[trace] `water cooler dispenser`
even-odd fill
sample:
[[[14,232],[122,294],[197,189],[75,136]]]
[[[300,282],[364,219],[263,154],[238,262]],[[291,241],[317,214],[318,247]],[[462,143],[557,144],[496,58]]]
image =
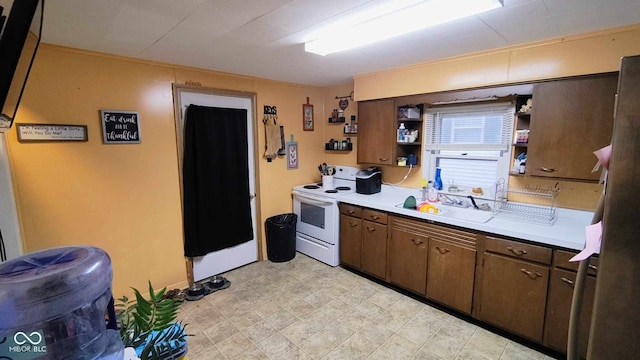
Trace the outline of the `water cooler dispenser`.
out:
[[[0,359],[92,360],[96,359],[121,360],[124,355],[124,348],[115,324],[111,286],[113,274],[109,256],[97,247],[79,247],[54,248],[31,253],[4,263],[0,264]]]

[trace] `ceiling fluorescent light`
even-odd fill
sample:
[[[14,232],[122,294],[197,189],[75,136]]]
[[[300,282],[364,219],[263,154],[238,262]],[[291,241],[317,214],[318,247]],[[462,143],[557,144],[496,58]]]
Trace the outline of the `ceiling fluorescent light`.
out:
[[[389,1],[387,6],[379,6],[374,10],[377,12],[357,15],[360,22],[355,22],[351,19],[347,27],[344,20],[331,26],[312,40],[305,43],[305,51],[323,55],[355,48],[449,22],[498,8],[503,6],[503,0],[425,0],[421,1],[410,0],[406,1]],[[385,12],[381,14],[381,10]]]

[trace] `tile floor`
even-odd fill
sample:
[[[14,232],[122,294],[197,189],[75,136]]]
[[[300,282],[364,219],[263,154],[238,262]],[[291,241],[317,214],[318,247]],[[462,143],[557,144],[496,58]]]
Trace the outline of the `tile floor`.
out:
[[[217,291],[197,301],[184,301],[178,317],[188,324],[186,328],[189,334],[187,359],[191,360],[240,359],[327,359],[497,359],[546,360],[550,357],[455,317],[398,292],[339,267],[331,267],[297,252],[293,260],[283,263],[264,261],[251,264],[223,274],[232,283],[228,289]]]

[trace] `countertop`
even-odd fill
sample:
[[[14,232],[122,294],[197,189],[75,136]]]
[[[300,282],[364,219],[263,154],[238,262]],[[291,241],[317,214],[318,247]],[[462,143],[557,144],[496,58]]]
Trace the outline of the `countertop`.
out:
[[[446,224],[497,235],[507,236],[545,245],[581,251],[584,247],[585,241],[585,227],[591,223],[593,212],[560,208],[556,209],[557,220],[551,225],[501,217],[500,215],[493,216],[487,221],[493,212],[471,209],[467,209],[435,204],[438,208],[442,210],[440,214],[432,214],[403,208],[402,205],[407,197],[414,195],[420,204],[421,193],[418,189],[387,185],[383,185],[380,193],[368,195],[353,193],[338,197],[339,202],[380,210],[389,213],[409,216],[419,219],[431,220],[435,223]]]

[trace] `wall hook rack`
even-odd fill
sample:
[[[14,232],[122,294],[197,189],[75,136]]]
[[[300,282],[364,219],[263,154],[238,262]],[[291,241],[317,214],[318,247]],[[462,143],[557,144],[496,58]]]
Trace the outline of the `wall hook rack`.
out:
[[[265,105],[264,107],[263,114],[263,123],[267,124],[266,123],[270,120],[273,120],[274,124],[277,123],[277,108],[278,107],[274,106]]]
[[[335,99],[348,99],[352,101],[354,101],[354,93],[352,90],[349,95],[345,96],[336,96]]]
[[[354,100],[353,99],[352,94],[354,93],[352,92],[347,96],[336,96],[335,99],[339,99],[339,107],[343,112],[348,107],[349,103],[348,99]]]
[[[277,115],[277,107],[275,106],[264,105],[264,114],[267,115]]]

